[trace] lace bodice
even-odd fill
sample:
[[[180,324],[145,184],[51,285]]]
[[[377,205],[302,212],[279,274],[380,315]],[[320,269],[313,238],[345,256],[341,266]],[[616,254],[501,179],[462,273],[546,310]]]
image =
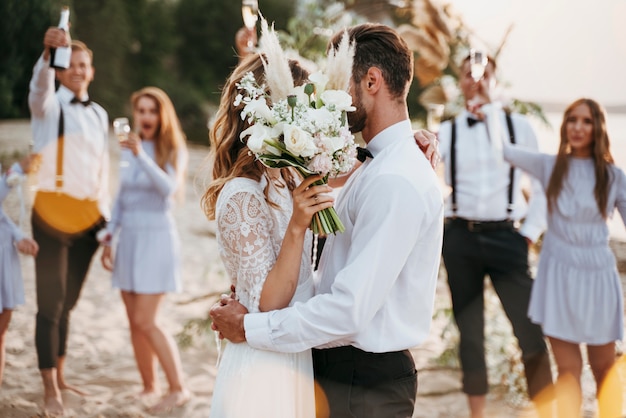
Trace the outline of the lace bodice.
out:
[[[280,251],[283,238],[292,213],[292,201],[291,194],[287,188],[278,188],[272,185],[269,194],[270,200],[279,206],[278,208],[268,205],[263,191],[268,182],[263,178],[260,182],[245,178],[236,178],[227,182],[218,197],[216,205],[217,239],[219,251],[227,273],[236,289],[237,298],[251,312],[258,312],[261,291],[267,275],[274,265]],[[312,273],[310,255],[306,250],[302,256],[298,287],[291,303],[297,300],[305,300],[312,295]],[[304,248],[311,248],[311,233],[307,232]]]

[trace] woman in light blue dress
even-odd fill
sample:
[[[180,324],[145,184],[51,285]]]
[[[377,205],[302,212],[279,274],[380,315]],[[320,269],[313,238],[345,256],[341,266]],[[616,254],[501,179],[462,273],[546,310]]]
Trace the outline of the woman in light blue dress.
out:
[[[623,171],[614,165],[606,125],[605,111],[597,102],[589,99],[579,99],[566,108],[561,128],[561,140],[557,156],[541,154],[510,145],[504,140],[504,158],[539,179],[545,189],[548,202],[548,227],[544,237],[538,268],[529,306],[529,317],[541,326],[550,343],[558,369],[559,378],[557,387],[559,417],[579,417],[582,398],[580,381],[583,367],[582,344],[586,344],[588,360],[598,387],[600,417],[621,417],[621,388],[610,385],[608,377],[616,359],[615,342],[623,338],[623,294],[614,256],[609,246],[609,232],[607,221],[616,208],[626,220],[626,177]],[[564,386],[575,389],[563,394]],[[602,400],[603,391],[607,402]]]
[[[0,176],[0,386],[1,386],[5,361],[5,339],[13,310],[16,306],[24,304],[24,292],[22,275],[18,251],[26,255],[36,256],[38,249],[38,245],[34,240],[26,236],[20,229],[5,213],[2,208],[2,203],[12,188],[21,181],[23,174],[29,171],[36,160],[36,156],[31,154],[23,159],[18,163],[13,164],[9,171]]]
[[[153,413],[165,412],[186,402],[190,396],[189,391],[184,386],[179,352],[171,336],[167,335],[155,320],[165,293],[180,291],[180,242],[172,211],[172,205],[175,195],[183,192],[184,181],[188,156],[183,132],[171,101],[164,91],[155,87],[145,87],[131,96],[134,124],[138,133],[131,132],[126,140],[120,142],[122,149],[120,161],[120,186],[103,240],[102,264],[113,273],[112,278],[113,286],[120,289],[129,319],[131,338],[137,364],[143,383],[143,390],[139,395],[142,401],[148,402],[160,393],[157,377],[157,359],[161,366],[169,383],[169,391],[160,401],[151,407]],[[114,257],[110,246],[113,236],[118,236]]]

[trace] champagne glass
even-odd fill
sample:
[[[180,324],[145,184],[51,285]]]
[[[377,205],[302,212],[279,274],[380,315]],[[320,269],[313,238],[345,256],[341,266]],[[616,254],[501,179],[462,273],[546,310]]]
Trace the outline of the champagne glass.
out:
[[[256,27],[256,23],[258,19],[258,0],[242,0],[242,15],[244,24],[247,29],[251,31]],[[254,47],[252,39],[249,36],[247,43],[248,50],[250,50]]]
[[[432,132],[437,133],[439,129],[444,112],[445,106],[442,104],[429,104],[427,107],[427,129]]]
[[[128,135],[131,130],[130,124],[128,118],[124,117],[121,117],[114,119],[113,124],[114,132],[120,142],[128,139]]]
[[[484,76],[485,70],[488,63],[488,57],[484,52],[472,49],[470,51],[470,66],[471,76],[476,83]]]

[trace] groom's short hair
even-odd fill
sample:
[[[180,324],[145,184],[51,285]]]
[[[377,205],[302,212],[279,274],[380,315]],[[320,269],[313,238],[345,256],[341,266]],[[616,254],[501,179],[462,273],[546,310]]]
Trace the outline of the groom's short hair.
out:
[[[351,41],[355,43],[355,52],[352,71],[352,79],[358,83],[371,67],[376,67],[380,69],[389,91],[394,98],[406,98],[413,75],[414,64],[413,59],[413,54],[406,43],[395,30],[383,24],[365,23],[348,28],[347,32]],[[340,31],[333,36],[330,44],[333,48],[337,49],[345,31]]]

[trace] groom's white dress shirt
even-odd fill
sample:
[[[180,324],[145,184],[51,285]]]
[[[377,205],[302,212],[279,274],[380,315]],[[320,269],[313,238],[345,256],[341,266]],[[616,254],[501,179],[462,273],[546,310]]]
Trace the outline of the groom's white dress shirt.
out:
[[[403,350],[417,345],[424,341],[429,332],[441,252],[443,221],[443,200],[435,173],[415,142],[410,122],[406,120],[387,128],[372,139],[367,146],[375,158],[366,161],[350,178],[337,199],[335,207],[346,228],[345,232],[329,236],[320,263],[320,280],[316,287],[316,294],[312,299],[281,310],[244,315],[244,326],[248,343],[255,348],[286,352],[297,352],[313,347],[324,348],[351,345],[365,351],[378,353]]]

